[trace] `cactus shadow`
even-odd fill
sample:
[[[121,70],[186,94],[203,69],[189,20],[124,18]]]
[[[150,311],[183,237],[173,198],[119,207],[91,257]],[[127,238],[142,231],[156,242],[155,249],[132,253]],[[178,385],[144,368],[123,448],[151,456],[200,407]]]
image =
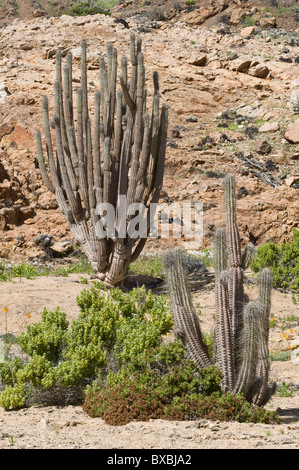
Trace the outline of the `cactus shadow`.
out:
[[[289,424],[297,422],[299,422],[299,408],[293,408],[283,409],[279,408],[276,410],[281,419],[284,424]]]

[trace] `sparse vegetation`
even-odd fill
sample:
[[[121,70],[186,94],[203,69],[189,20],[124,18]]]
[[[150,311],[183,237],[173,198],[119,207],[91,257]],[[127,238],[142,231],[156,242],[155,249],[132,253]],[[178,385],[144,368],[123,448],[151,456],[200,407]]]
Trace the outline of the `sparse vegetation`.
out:
[[[74,273],[79,274],[92,274],[93,271],[89,262],[85,256],[80,257],[68,263],[70,264],[63,264],[57,267],[57,265],[45,264],[41,262],[37,265],[26,263],[20,263],[16,264],[0,262],[0,281],[11,281],[16,278],[34,279],[40,276],[62,276],[66,277],[70,274]]]
[[[265,267],[271,268],[273,275],[273,283],[275,287],[285,289],[290,289],[296,292],[299,292],[299,230],[295,229],[293,233],[295,239],[291,242],[287,242],[277,245],[273,242],[269,242],[257,248],[257,254],[251,265],[252,270],[257,273],[261,271]]]
[[[255,22],[253,18],[250,16],[246,16],[245,18],[245,22],[246,26],[254,26]]]
[[[277,391],[279,396],[282,397],[289,397],[293,396],[295,392],[294,390],[289,383],[285,382],[282,383],[282,384],[278,386],[278,390]]]
[[[88,1],[77,4],[65,11],[65,14],[72,16],[84,16],[88,15],[101,14],[110,15],[110,9],[117,4],[117,0],[98,0],[93,2]]]

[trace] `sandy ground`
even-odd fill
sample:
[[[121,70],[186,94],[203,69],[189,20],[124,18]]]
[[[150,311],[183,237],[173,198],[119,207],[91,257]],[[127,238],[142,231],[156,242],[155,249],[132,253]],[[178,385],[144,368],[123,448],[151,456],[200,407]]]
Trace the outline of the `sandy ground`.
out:
[[[233,422],[222,423],[205,420],[186,422],[155,420],[147,422],[132,422],[122,426],[110,426],[101,419],[89,417],[79,406],[55,407],[43,407],[37,406],[17,411],[5,411],[0,408],[0,449],[149,449],[294,449],[299,447],[299,363],[296,354],[299,350],[299,327],[298,323],[299,311],[299,298],[274,290],[272,300],[272,316],[276,321],[276,326],[270,329],[270,349],[278,358],[282,353],[292,349],[292,359],[285,361],[273,360],[271,367],[271,379],[280,384],[286,382],[295,393],[290,397],[281,397],[276,394],[266,408],[279,411],[283,422],[279,425],[248,424]],[[87,286],[80,283],[80,275],[70,275],[66,277],[40,277],[35,280],[18,280],[0,283],[1,310],[0,335],[4,334],[6,321],[2,311],[5,306],[9,308],[7,315],[7,329],[10,334],[17,335],[29,325],[39,320],[43,309],[55,309],[58,305],[67,315],[68,319],[76,318],[79,311],[75,297]],[[195,295],[195,301],[201,312],[200,317],[203,330],[209,331],[213,322],[214,304],[214,293],[212,289],[206,288]],[[256,294],[256,286],[249,286],[247,290],[252,299]]]

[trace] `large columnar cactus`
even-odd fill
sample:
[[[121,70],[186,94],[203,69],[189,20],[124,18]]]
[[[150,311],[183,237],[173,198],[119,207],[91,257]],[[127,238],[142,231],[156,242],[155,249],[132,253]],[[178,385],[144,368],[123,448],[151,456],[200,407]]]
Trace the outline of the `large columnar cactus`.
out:
[[[110,42],[107,46],[107,65],[102,55],[99,65],[100,86],[94,95],[94,113],[89,111],[86,40],[81,41],[81,84],[77,91],[76,110],[73,96],[72,65],[72,53],[68,54],[63,67],[60,50],[56,55],[56,80],[54,86],[55,107],[53,119],[49,119],[49,105],[47,96],[43,98],[43,118],[47,163],[44,158],[42,137],[39,130],[36,136],[40,172],[47,188],[55,194],[60,208],[67,220],[74,238],[82,246],[97,276],[109,286],[114,286],[121,282],[129,264],[141,254],[150,229],[150,203],[157,203],[163,181],[168,115],[167,107],[163,106],[159,115],[159,88],[157,72],[153,76],[154,89],[151,116],[146,110],[145,68],[140,39],[136,40],[132,33],[130,45],[131,70],[129,75],[126,55],[121,58],[120,88],[117,90],[117,52]],[[134,204],[145,209],[142,226],[145,232],[132,228],[128,229],[136,212],[128,210]]]
[[[259,298],[255,301],[249,301],[244,292],[243,283],[244,271],[249,265],[255,251],[253,246],[250,242],[242,253],[240,239],[236,221],[235,178],[231,175],[226,175],[225,183],[226,229],[217,229],[215,235],[214,265],[215,271],[215,286],[216,322],[214,331],[215,361],[222,372],[222,390],[234,393],[242,393],[248,400],[257,405],[262,405],[267,402],[274,390],[268,383],[269,379],[269,365],[268,336],[271,299],[272,277],[271,271],[266,268],[261,272],[259,283]],[[167,251],[164,256],[164,264],[167,282],[172,302],[176,331],[185,342],[188,355],[195,360],[198,367],[203,367],[212,363],[203,341],[198,320],[191,298],[186,279],[183,272],[184,256],[179,248]]]

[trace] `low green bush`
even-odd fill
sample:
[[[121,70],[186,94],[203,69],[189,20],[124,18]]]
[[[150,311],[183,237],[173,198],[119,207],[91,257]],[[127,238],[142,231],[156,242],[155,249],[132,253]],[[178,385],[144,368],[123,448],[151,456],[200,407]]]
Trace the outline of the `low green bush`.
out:
[[[110,15],[110,9],[116,5],[117,0],[100,0],[92,2],[83,2],[73,6],[64,13],[71,16],[82,16],[99,14],[103,14]]]
[[[146,292],[144,288],[136,289],[126,294],[116,288],[108,292],[102,289],[101,283],[96,283],[90,290],[83,290],[77,299],[80,310],[79,316],[69,325],[65,314],[57,309],[52,313],[44,309],[41,321],[27,327],[27,331],[20,334],[17,340],[22,352],[25,357],[22,362],[9,359],[5,362],[0,364],[0,372],[1,384],[12,387],[26,384],[26,390],[34,394],[34,388],[39,387],[49,389],[56,386],[69,387],[80,386],[81,382],[92,381],[97,377],[100,370],[107,365],[107,359],[113,357],[117,364],[117,368],[121,367],[126,361],[136,358],[148,348],[157,346],[161,343],[163,336],[172,329],[172,317],[165,305],[165,296],[155,296],[150,292]],[[6,408],[8,403],[7,395],[13,392],[11,388],[0,394],[0,404]],[[12,402],[15,408],[17,399],[13,398]],[[19,406],[23,407],[23,396]]]
[[[273,275],[273,283],[275,287],[286,289],[290,289],[299,293],[299,230],[294,229],[294,240],[291,242],[285,242],[278,246],[272,242],[270,242],[258,247],[256,256],[252,262],[251,269],[255,272],[260,272],[265,267],[271,268]]]

